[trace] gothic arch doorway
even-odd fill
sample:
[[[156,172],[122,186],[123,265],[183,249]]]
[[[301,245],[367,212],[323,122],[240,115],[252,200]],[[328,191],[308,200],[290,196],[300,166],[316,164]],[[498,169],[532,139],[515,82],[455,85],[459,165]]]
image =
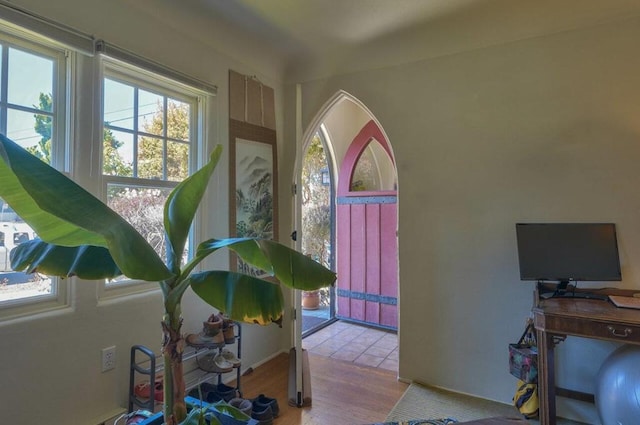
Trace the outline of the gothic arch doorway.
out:
[[[322,108],[302,138],[303,152],[307,152],[314,139],[321,135],[327,158],[327,172],[325,176],[332,190],[332,240],[330,248],[333,268],[338,272],[335,296],[330,297],[333,303],[330,308],[335,312],[335,317],[395,330],[398,326],[397,296],[398,291],[397,214],[397,173],[391,145],[378,121],[363,103],[346,92],[340,91]],[[299,175],[303,166],[297,166]]]

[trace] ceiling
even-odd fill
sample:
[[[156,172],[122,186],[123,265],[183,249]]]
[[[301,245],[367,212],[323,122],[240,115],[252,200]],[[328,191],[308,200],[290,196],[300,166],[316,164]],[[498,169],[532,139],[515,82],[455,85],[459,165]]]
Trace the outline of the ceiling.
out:
[[[259,45],[263,51],[283,61],[287,79],[299,80],[374,67],[379,67],[425,59],[602,23],[640,14],[640,0],[180,0],[180,4],[189,8],[201,18],[208,16],[228,30],[238,31],[247,42]]]

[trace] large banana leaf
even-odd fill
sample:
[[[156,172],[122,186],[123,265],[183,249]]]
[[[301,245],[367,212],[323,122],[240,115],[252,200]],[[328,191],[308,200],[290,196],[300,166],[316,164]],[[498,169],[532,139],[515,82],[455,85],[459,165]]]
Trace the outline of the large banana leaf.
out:
[[[283,296],[279,284],[243,274],[224,271],[211,271],[192,275],[184,284],[191,286],[195,293],[206,302],[223,311],[234,320],[265,324],[272,322],[280,324],[284,310]],[[197,258],[202,258],[222,248],[227,248],[233,251],[248,263],[275,277],[280,282],[292,288],[307,290],[313,290],[333,284],[336,278],[336,274],[318,263],[294,250],[271,240],[244,238],[232,238],[220,240],[214,239],[199,244],[196,254]]]
[[[188,279],[193,290],[203,300],[226,314],[233,320],[264,325],[274,322],[280,324],[284,309],[284,301],[281,289],[278,284],[243,274],[229,271],[216,270],[192,274]]]
[[[116,213],[99,200],[64,175],[43,162],[0,133],[0,195],[37,233],[42,240],[53,245],[72,247],[87,245],[103,247],[108,249],[119,269],[130,278],[151,281],[165,280],[173,276],[153,249],[141,235],[128,223]]]
[[[179,184],[170,194],[165,204],[164,213],[164,225],[169,241],[167,249],[167,263],[175,273],[179,270],[180,263],[191,225],[198,207],[206,190],[209,180],[215,169],[221,155],[222,145],[217,145],[211,154],[209,162],[202,168]]]
[[[49,244],[39,239],[35,239],[18,245],[11,253],[11,263],[12,269],[29,273],[37,272],[45,275],[66,277],[75,276],[85,279],[91,280],[118,277],[122,273],[115,263],[107,248],[84,245],[77,247],[65,247]]]
[[[332,285],[336,278],[335,273],[308,257],[286,246],[274,241],[265,239],[239,238],[230,238],[228,239],[211,239],[200,244],[197,249],[196,256],[203,257],[217,250],[225,247],[233,251],[248,263],[277,278],[281,283],[292,288],[304,290],[313,290]]]

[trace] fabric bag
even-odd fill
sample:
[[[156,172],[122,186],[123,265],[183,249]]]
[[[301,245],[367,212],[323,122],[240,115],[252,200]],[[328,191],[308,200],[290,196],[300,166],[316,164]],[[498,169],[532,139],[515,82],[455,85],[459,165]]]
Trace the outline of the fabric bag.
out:
[[[513,398],[513,402],[515,406],[523,416],[526,419],[538,418],[539,405],[539,401],[537,388],[537,384],[527,383],[519,379],[515,394]]]
[[[536,335],[532,319],[528,319],[526,328],[517,343],[513,343],[509,344],[509,369],[511,374],[525,383],[532,384],[536,384],[538,375],[538,359]]]

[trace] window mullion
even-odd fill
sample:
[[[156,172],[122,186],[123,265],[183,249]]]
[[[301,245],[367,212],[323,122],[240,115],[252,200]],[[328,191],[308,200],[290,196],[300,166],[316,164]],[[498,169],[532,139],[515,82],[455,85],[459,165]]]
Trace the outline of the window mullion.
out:
[[[168,140],[167,142],[168,132],[167,128],[168,126],[168,99],[165,95],[163,98],[163,128],[162,132],[163,154],[163,179],[168,180]]]
[[[4,44],[0,44],[2,48],[1,66],[0,73],[0,132],[6,135],[7,129],[7,115],[8,93],[7,95],[8,87],[8,47]]]
[[[133,110],[133,176],[137,178],[138,176],[138,150],[139,138],[138,125],[139,103],[139,89],[136,87],[134,87],[134,94],[133,103],[134,101]]]

